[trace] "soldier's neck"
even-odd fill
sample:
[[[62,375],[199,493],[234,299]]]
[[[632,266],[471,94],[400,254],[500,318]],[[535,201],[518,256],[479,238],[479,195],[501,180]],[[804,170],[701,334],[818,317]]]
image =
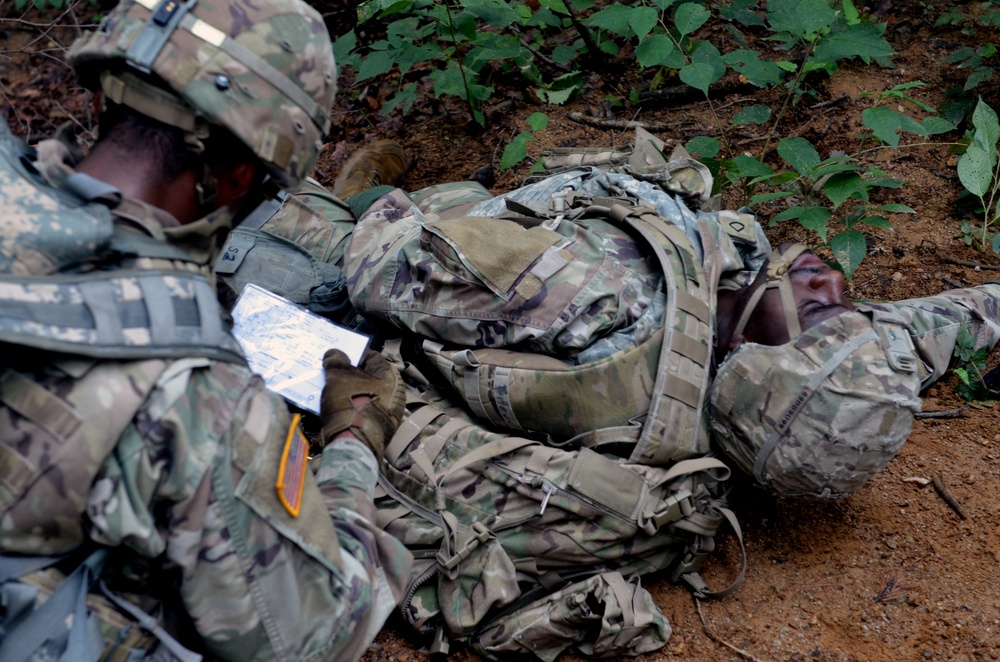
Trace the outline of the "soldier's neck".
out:
[[[160,179],[157,169],[146,160],[103,145],[99,144],[77,165],[76,170],[94,177],[119,189],[125,197],[133,198],[166,211],[184,225],[200,218],[196,189],[197,179],[193,172],[186,172],[172,182],[165,182]]]

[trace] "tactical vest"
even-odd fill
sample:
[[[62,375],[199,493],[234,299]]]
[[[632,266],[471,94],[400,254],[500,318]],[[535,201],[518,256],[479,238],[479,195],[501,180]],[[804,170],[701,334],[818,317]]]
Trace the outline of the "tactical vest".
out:
[[[585,222],[586,217],[601,217],[632,230],[650,249],[662,268],[666,293],[664,324],[648,341],[589,364],[573,365],[549,356],[498,349],[450,349],[437,342],[424,341],[423,348],[444,377],[450,381],[479,419],[513,430],[536,431],[596,449],[613,444],[633,462],[656,465],[708,452],[709,440],[703,418],[704,401],[709,379],[714,318],[711,310],[712,292],[689,240],[682,230],[649,207],[616,198],[592,199],[570,193],[564,218]]]
[[[227,329],[212,285],[188,254],[141,234],[116,226],[109,209],[121,195],[108,185],[77,172],[60,189],[49,185],[36,169],[30,151],[0,122],[0,243],[0,414],[6,424],[0,432],[0,466],[5,467],[0,492],[0,549],[25,555],[0,557],[0,586],[7,608],[13,599],[22,608],[4,613],[0,658],[12,660],[11,646],[20,655],[64,650],[71,656],[105,646],[101,638],[78,639],[94,627],[71,628],[68,635],[57,631],[71,613],[85,614],[84,597],[100,573],[98,556],[88,557],[63,585],[41,590],[38,572],[86,541],[81,519],[91,485],[101,466],[153,388],[164,376],[207,365],[207,359],[242,362],[242,353]],[[118,654],[140,653],[152,640],[131,638]],[[157,270],[118,268],[146,257],[165,267]],[[104,637],[120,635],[106,619],[99,618]],[[77,586],[78,600],[64,600],[65,586]],[[35,599],[26,596],[53,593],[51,598],[35,610]],[[145,628],[156,629],[150,617],[140,612]],[[198,659],[180,646],[177,657]],[[160,643],[168,647],[177,644],[164,633]]]

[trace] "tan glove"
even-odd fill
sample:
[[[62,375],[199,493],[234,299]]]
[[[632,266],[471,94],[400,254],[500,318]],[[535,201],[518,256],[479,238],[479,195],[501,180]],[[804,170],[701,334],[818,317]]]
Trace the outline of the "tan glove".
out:
[[[380,463],[386,443],[392,436],[402,421],[406,397],[402,380],[396,369],[379,353],[368,349],[359,368],[353,367],[345,354],[338,350],[328,350],[323,358],[326,382],[321,395],[320,417],[322,426],[321,435],[322,442],[326,444],[342,431],[348,430],[373,451]],[[354,403],[357,398],[370,400]]]

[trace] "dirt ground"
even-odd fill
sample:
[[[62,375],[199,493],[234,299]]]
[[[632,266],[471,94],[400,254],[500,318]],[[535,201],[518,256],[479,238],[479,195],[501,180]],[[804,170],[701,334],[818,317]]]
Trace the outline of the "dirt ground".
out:
[[[726,599],[696,603],[685,589],[654,577],[645,581],[675,630],[667,647],[639,660],[827,660],[831,661],[970,660],[1000,659],[1000,595],[995,580],[1000,562],[1000,435],[995,404],[968,406],[956,417],[919,419],[898,457],[865,487],[841,502],[778,501],[739,483],[733,503],[745,536],[749,565],[744,587]],[[530,154],[549,146],[608,146],[628,141],[629,132],[588,126],[569,120],[568,113],[607,114],[606,94],[628,97],[629,85],[649,85],[647,81],[612,75],[614,69],[589,75],[592,91],[562,107],[538,105],[521,87],[498,80],[498,90],[486,107],[487,129],[468,131],[462,107],[430,100],[418,104],[409,116],[381,116],[373,111],[392,91],[388,79],[353,88],[353,71],[344,72],[331,135],[318,169],[319,180],[329,184],[352,151],[377,138],[398,139],[413,158],[406,188],[475,177],[498,193],[518,185],[528,166],[499,172],[500,153],[535,109],[549,114],[550,124],[529,147]],[[933,145],[883,149],[869,151],[863,158],[907,182],[904,188],[878,193],[877,202],[901,202],[917,210],[915,215],[893,215],[895,232],[870,231],[870,253],[848,286],[852,298],[895,299],[926,295],[999,277],[1000,255],[973,251],[959,239],[962,214],[953,202],[961,189],[947,144],[959,135],[938,136]],[[848,64],[832,77],[809,83],[816,96],[802,99],[780,124],[780,136],[804,136],[815,143],[823,157],[838,149],[852,154],[873,145],[860,142],[861,112],[874,102],[862,92],[879,92],[906,81],[921,80],[929,84],[913,95],[934,106],[943,102],[945,88],[963,83],[967,73],[938,61],[969,39],[954,30],[930,27],[938,11],[919,1],[898,0],[878,5],[897,54],[895,70]],[[95,7],[82,3],[60,17],[60,29],[46,29],[57,13],[17,12],[7,0],[0,7],[0,112],[17,134],[34,142],[67,120],[89,129],[93,117],[61,58],[78,24],[92,23]],[[620,108],[618,118],[667,125],[668,130],[655,132],[670,144],[717,132],[707,102],[683,101]],[[367,662],[422,662],[431,658],[394,618],[363,658]],[[726,536],[704,571],[710,584],[723,585],[736,572],[740,554],[732,536]],[[712,101],[724,122],[747,103],[778,103],[778,92],[739,89]],[[955,396],[953,378],[930,387],[924,398],[925,412],[948,411],[965,405]],[[350,3],[326,3],[333,31],[350,27]],[[773,240],[816,240],[789,225],[768,230]],[[763,142],[752,131],[736,138],[739,148],[758,155]],[[962,515],[925,481],[937,475],[962,511]],[[996,85],[984,84],[979,91],[997,107]],[[461,649],[451,658],[462,662],[478,658]],[[984,30],[976,36],[984,42],[997,37]],[[953,260],[980,263],[979,268],[956,265]],[[759,209],[764,222],[778,210]]]

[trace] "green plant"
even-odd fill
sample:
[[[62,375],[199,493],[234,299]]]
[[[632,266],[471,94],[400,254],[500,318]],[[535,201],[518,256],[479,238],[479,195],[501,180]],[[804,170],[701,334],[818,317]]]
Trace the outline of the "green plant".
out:
[[[547,127],[548,123],[548,116],[543,113],[535,112],[530,115],[526,121],[530,130],[522,131],[507,145],[501,157],[501,169],[507,169],[527,158],[527,143],[534,139],[534,133]]]
[[[976,344],[974,336],[962,326],[958,331],[957,339],[953,352],[957,364],[953,371],[959,380],[956,386],[956,393],[968,402],[978,401],[995,400],[999,394],[987,386],[983,379],[983,374],[986,370],[986,359],[988,352],[986,347],[975,348]]]
[[[975,241],[982,250],[989,245],[994,252],[1000,253],[1000,233],[993,232],[992,228],[1000,222],[1000,201],[997,196],[1000,191],[1000,180],[997,175],[998,160],[997,143],[1000,138],[1000,123],[994,110],[980,98],[972,114],[973,130],[964,154],[959,157],[957,168],[959,179],[967,191],[979,200],[983,217],[981,229],[975,234]]]
[[[397,93],[381,107],[384,114],[398,107],[405,113],[409,111],[419,94],[418,83],[408,76],[414,68],[425,63],[431,65],[430,79],[435,97],[458,97],[466,105],[471,119],[481,125],[485,124],[485,117],[481,110],[482,103],[490,98],[495,89],[488,83],[493,70],[518,73],[534,86],[536,96],[548,103],[562,103],[582,87],[582,77],[578,71],[565,71],[546,80],[536,63],[538,37],[525,34],[525,30],[546,30],[552,22],[561,27],[562,23],[553,10],[563,6],[562,2],[542,2],[538,13],[533,13],[529,6],[495,0],[464,0],[441,2],[426,0],[368,0],[358,6],[359,22],[373,18],[392,19],[386,26],[387,38],[371,44],[363,58],[352,55],[357,42],[354,30],[338,40],[336,52],[341,57],[338,61],[358,69],[356,83],[385,74],[396,68],[399,76]],[[553,52],[555,68],[568,61],[567,53]]]
[[[937,114],[936,109],[908,95],[906,91],[924,86],[923,81],[913,81],[897,85],[890,89],[877,94],[862,92],[861,97],[876,97],[876,105],[863,111],[862,116],[863,124],[872,131],[874,136],[884,143],[893,147],[898,146],[901,132],[905,131],[924,137],[946,133],[957,129],[954,125]],[[884,102],[898,100],[908,103],[929,114],[919,121],[912,117],[888,107]]]
[[[750,200],[751,206],[788,197],[795,203],[772,217],[771,224],[794,219],[805,228],[816,233],[822,245],[828,248],[849,279],[867,254],[866,238],[858,229],[864,225],[891,230],[892,225],[884,213],[914,213],[913,208],[900,204],[870,204],[870,192],[876,188],[897,188],[903,184],[900,180],[886,177],[884,172],[870,166],[864,169],[852,156],[836,156],[821,160],[813,144],[803,138],[793,137],[780,140],[776,151],[792,171],[776,171],[752,157],[738,157],[728,164],[730,176],[745,179],[749,185],[767,184],[779,190],[754,195]]]

